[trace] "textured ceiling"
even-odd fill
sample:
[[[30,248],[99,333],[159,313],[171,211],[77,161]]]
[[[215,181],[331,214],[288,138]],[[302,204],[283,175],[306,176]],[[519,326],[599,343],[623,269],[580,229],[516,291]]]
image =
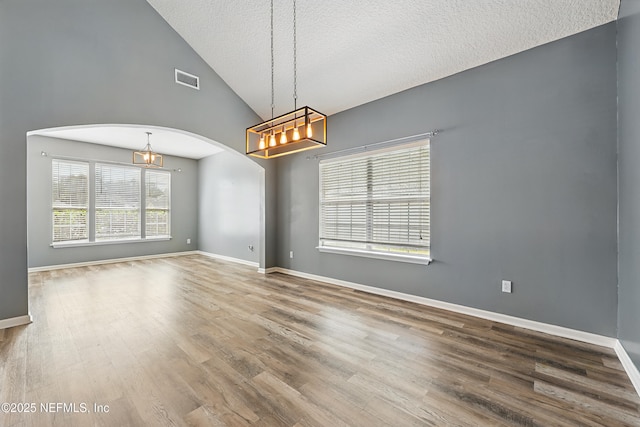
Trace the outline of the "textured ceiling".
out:
[[[620,0],[402,0],[392,1],[370,0],[298,0],[297,6],[298,48],[298,106],[308,105],[326,114],[331,114],[519,52],[615,20],[618,12]],[[271,116],[269,13],[270,2],[266,0],[147,0],[166,20],[254,111],[265,119]],[[292,0],[274,0],[275,21],[275,115],[293,110],[293,49]]]

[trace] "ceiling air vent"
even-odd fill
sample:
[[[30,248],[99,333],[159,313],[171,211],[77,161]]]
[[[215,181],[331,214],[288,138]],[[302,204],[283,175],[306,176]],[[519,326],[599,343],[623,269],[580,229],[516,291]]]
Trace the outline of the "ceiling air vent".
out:
[[[185,72],[177,69],[175,69],[175,82],[179,84],[193,88],[198,90],[200,89],[199,84],[199,77]]]

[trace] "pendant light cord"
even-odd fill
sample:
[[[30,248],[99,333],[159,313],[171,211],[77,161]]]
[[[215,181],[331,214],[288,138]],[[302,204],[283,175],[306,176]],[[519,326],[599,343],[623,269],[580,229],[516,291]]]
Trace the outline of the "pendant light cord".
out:
[[[275,106],[274,97],[274,2],[275,1],[271,0],[270,17],[270,27],[271,49],[271,104],[272,120],[274,117],[274,110]]]
[[[294,101],[294,110],[297,110],[297,38],[296,15],[296,0],[293,0],[293,45],[294,75],[294,91],[293,95]]]

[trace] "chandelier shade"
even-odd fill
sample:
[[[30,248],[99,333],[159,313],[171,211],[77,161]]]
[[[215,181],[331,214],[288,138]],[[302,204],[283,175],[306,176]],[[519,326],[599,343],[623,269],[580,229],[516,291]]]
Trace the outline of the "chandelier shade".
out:
[[[149,168],[163,168],[163,157],[161,154],[153,152],[151,146],[150,142],[150,138],[151,132],[146,132],[147,136],[147,143],[145,147],[142,151],[133,151],[133,164],[143,166]]]
[[[326,147],[327,141],[326,134],[327,130],[326,123],[327,116],[309,107],[306,106],[266,121],[246,129],[246,153],[251,156],[266,159],[272,158],[316,148]]]

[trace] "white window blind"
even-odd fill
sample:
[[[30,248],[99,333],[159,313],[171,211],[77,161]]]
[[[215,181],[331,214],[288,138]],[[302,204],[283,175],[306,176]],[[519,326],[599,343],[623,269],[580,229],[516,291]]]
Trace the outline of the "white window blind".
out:
[[[170,234],[170,199],[171,177],[170,172],[146,170],[145,183],[145,204],[146,208],[145,219],[145,232],[147,238],[160,237],[168,237]]]
[[[88,239],[89,178],[89,164],[84,162],[66,161],[54,159],[52,163],[52,220],[53,242],[59,243],[64,242],[82,241]]]
[[[138,168],[96,163],[95,168],[95,241],[133,238],[141,238],[140,216],[141,212],[141,170]]]
[[[430,245],[430,161],[429,140],[405,146],[341,158],[320,161],[320,248],[340,248],[353,250],[428,258]]]

